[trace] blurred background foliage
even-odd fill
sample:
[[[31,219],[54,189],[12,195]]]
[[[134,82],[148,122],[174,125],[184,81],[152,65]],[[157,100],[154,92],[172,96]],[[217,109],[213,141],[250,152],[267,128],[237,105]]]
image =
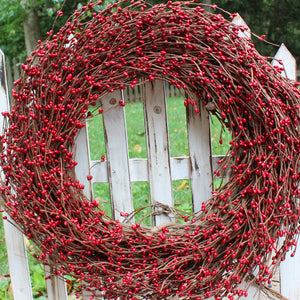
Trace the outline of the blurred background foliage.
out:
[[[21,62],[27,57],[34,47],[38,39],[43,40],[47,38],[46,34],[52,27],[58,11],[62,8],[63,0],[0,0],[0,47],[2,50],[11,61]],[[285,43],[296,58],[300,59],[300,0],[295,0],[202,0],[204,3],[215,4],[232,13],[237,12],[241,15],[250,27],[253,32],[260,36],[265,34],[267,40],[278,44]],[[88,2],[83,0],[66,0],[62,9],[64,15],[57,19],[54,29],[55,32],[63,25],[76,8],[78,9]],[[273,46],[261,42],[254,38],[257,49],[265,56],[274,55],[277,49]],[[117,2],[114,0],[104,0],[102,6],[105,7],[109,3]],[[150,4],[167,2],[168,1],[148,0]],[[215,13],[221,13],[216,8]]]

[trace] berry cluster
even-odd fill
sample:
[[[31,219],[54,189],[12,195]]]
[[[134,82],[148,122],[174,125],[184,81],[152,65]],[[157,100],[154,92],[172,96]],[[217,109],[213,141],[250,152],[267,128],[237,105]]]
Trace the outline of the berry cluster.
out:
[[[39,246],[40,252],[37,256],[46,264],[53,264],[58,267],[56,274],[68,274],[85,283],[84,288],[113,299],[167,298],[172,295],[193,299],[203,299],[213,296],[220,300],[223,296],[246,295],[246,291],[239,289],[239,283],[249,277],[257,269],[256,282],[264,283],[271,279],[274,270],[290,248],[295,247],[299,229],[299,155],[300,149],[299,122],[300,94],[296,84],[280,76],[281,68],[273,68],[266,58],[258,54],[250,40],[240,38],[238,32],[244,29],[232,24],[219,14],[208,13],[201,5],[194,2],[171,2],[150,6],[141,1],[132,1],[123,9],[124,0],[101,11],[92,3],[75,12],[57,34],[50,32],[47,40],[42,42],[22,66],[23,71],[20,79],[15,82],[11,111],[4,113],[9,124],[1,138],[4,150],[0,156],[4,177],[0,190],[5,208],[27,236]],[[202,212],[176,226],[163,227],[158,231],[150,231],[139,224],[124,224],[110,219],[98,209],[96,200],[84,198],[83,186],[76,178],[73,148],[76,135],[92,115],[88,108],[97,105],[97,99],[117,89],[135,88],[141,78],[147,81],[162,79],[185,91],[187,96],[183,106],[192,105],[197,113],[199,100],[207,105],[212,101],[217,109],[213,111],[232,134],[231,146],[227,157],[220,163],[220,170],[231,168],[231,179],[214,193],[203,207]],[[96,113],[102,113],[103,109],[97,106]]]

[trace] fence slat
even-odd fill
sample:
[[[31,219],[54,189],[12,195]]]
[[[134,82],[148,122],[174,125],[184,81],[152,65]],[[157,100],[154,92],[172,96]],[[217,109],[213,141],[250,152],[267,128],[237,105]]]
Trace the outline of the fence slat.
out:
[[[191,186],[194,212],[200,211],[202,203],[208,200],[212,195],[213,184],[212,159],[212,155],[210,133],[210,122],[208,113],[201,102],[199,104],[199,113],[195,112],[194,106],[188,105],[187,108],[187,121],[188,135],[191,170]]]
[[[12,224],[14,223],[5,212],[2,214],[8,218],[3,223],[5,235],[9,266],[10,274],[12,284],[14,299],[17,300],[32,300],[32,292],[30,278],[30,274],[28,265],[27,256],[24,237],[20,230]],[[8,96],[5,63],[4,53],[0,50],[0,134],[3,134],[3,129],[4,119],[1,113],[9,110],[9,103]]]
[[[74,148],[75,157],[74,157],[77,164],[75,168],[76,176],[80,183],[84,185],[84,191],[83,189],[84,195],[91,201],[93,193],[92,184],[90,180],[87,179],[90,174],[90,156],[88,136],[88,132],[87,121],[86,126],[81,129],[77,136],[75,141],[76,143],[75,150]],[[89,300],[92,295],[90,292],[83,289],[82,294],[82,300]],[[57,300],[61,300],[58,297]]]
[[[296,300],[300,300],[300,250],[298,246],[294,257],[290,257],[291,251],[286,254],[286,260],[280,263],[280,274],[281,294],[289,299]],[[282,75],[287,77],[292,80],[296,80],[296,60],[284,44],[282,44],[276,54],[272,63],[274,65],[280,66],[279,60],[283,62],[284,71],[282,71]]]
[[[76,176],[80,183],[84,185],[84,189],[83,191],[85,196],[90,200],[92,199],[92,194],[93,194],[91,181],[87,179],[90,174],[90,160],[89,153],[88,130],[87,123],[86,126],[82,128],[81,129],[76,139],[75,156],[75,162],[76,160],[77,164],[75,167]]]
[[[191,163],[189,157],[171,157],[170,160],[171,172],[171,176],[172,180],[191,179]],[[148,170],[148,160],[143,158],[139,159],[129,159],[130,178],[132,182],[145,181],[149,181]],[[91,161],[91,175],[93,176],[92,183],[103,183],[108,182],[107,171],[107,161],[102,161],[98,160],[96,161]],[[225,157],[222,155],[212,155],[212,169],[213,171],[217,170],[219,166],[217,161]],[[221,171],[220,177],[225,177],[229,170],[228,168],[222,172]]]
[[[67,300],[68,298],[66,284],[64,280],[63,279],[53,275],[54,268],[49,266],[45,266],[45,276],[47,277],[49,276],[50,278],[46,280],[46,281],[48,300]]]
[[[144,85],[144,99],[148,99],[144,103],[145,125],[147,141],[148,163],[148,167],[150,191],[151,202],[154,204],[158,202],[173,207],[172,185],[170,167],[168,132],[166,112],[166,106],[164,88],[164,83],[161,79],[154,82],[149,82]],[[155,225],[161,224],[170,221],[170,217],[164,214],[162,214],[155,217],[154,222]]]
[[[297,77],[297,71],[296,60],[285,45],[286,44],[281,44],[281,45],[276,54],[272,63],[273,66],[283,66],[284,70],[281,74],[286,77],[292,80],[296,81]],[[282,61],[283,65],[280,65],[279,61]]]
[[[243,296],[239,297],[238,300],[252,300],[256,299],[261,300],[267,300],[263,294],[262,296],[261,290],[256,287],[257,286],[252,285],[248,287],[246,283],[242,283],[240,287],[242,290],[247,289],[247,297]]]
[[[127,136],[125,114],[125,108],[119,105],[119,101],[123,98],[120,90],[118,90],[113,93],[109,93],[101,99],[103,111],[103,122],[106,144],[106,150],[108,163],[107,166],[110,189],[113,218],[123,220],[120,216],[120,212],[130,213],[134,210],[133,205],[129,169],[129,161],[127,141]]]
[[[235,14],[237,15],[233,18],[232,23],[236,25],[244,27],[245,30],[240,30],[238,36],[242,38],[251,38],[251,31],[249,27],[242,17],[239,14]]]
[[[12,285],[14,300],[33,300],[32,289],[30,279],[30,275],[28,263],[24,236],[20,230],[15,226],[9,216],[5,213],[2,215],[7,216],[7,220],[4,220],[3,224],[4,228],[8,258],[10,275]]]
[[[241,39],[242,42],[244,38],[245,39],[251,39],[251,31],[249,27],[242,17],[238,14],[233,18],[232,23],[239,26],[244,27],[244,29],[240,29],[238,35]],[[250,286],[248,290],[249,297],[246,297],[252,300],[256,300],[263,299],[261,293],[262,292],[255,287],[253,286]],[[245,288],[247,284],[248,283],[244,282],[240,284],[241,288],[241,289]],[[241,297],[241,299],[244,299],[244,297]]]

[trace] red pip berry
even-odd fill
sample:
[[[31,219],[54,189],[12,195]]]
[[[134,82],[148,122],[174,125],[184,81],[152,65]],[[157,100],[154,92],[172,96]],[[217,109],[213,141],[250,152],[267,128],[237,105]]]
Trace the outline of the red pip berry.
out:
[[[70,74],[68,74],[68,76],[66,78],[67,81],[71,82],[73,80],[73,76]]]
[[[153,75],[149,75],[148,77],[150,81],[155,81],[155,77]]]
[[[266,35],[263,35],[259,37],[259,40],[262,41],[265,39]]]

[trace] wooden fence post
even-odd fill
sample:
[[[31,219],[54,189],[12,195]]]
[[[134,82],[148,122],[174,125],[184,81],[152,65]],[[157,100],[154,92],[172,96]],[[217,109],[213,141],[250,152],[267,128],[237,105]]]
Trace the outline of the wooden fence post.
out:
[[[14,223],[6,213],[3,213],[3,216],[7,218],[3,223],[6,241],[6,245],[8,257],[10,274],[12,285],[14,300],[32,300],[32,291],[30,279],[30,274],[29,270],[27,257],[24,237],[22,233],[14,224]],[[2,112],[9,110],[9,102],[7,84],[5,64],[5,60],[3,52],[0,49],[0,134],[3,134],[4,126],[5,121],[3,115],[2,117]],[[3,175],[2,170],[1,172],[1,178]]]
[[[14,221],[5,213],[2,214],[7,218],[3,223],[4,227],[10,274],[12,285],[14,300],[32,300],[33,298],[29,267],[28,264],[27,253],[24,236],[14,223]],[[0,134],[3,134],[4,121],[5,121],[1,113],[9,110],[9,102],[5,64],[4,53],[0,50],[0,125]],[[67,295],[66,285],[63,279],[50,275],[53,273],[49,267],[45,267],[46,276],[51,276],[51,279],[46,281],[48,297],[48,300],[67,300]]]
[[[74,153],[75,153],[75,159],[77,162],[75,169],[76,176],[80,183],[84,184],[84,191],[83,189],[84,194],[88,199],[92,199],[93,195],[92,182],[87,178],[90,174],[90,154],[88,136],[88,132],[87,123],[86,121],[86,126],[81,129],[77,136],[76,141],[76,145]],[[83,286],[82,295],[82,300],[89,300],[92,295],[92,293],[84,289],[85,282],[82,282]],[[96,299],[102,299],[101,297]]]
[[[294,300],[300,300],[300,250],[298,245],[294,258],[290,256],[291,252],[290,250],[286,255],[286,259],[280,265],[280,276],[281,294],[289,299]],[[281,61],[285,70],[281,74],[292,80],[296,80],[296,60],[283,43],[276,54],[272,63],[274,65],[280,66],[279,60]]]
[[[61,278],[57,276],[53,275],[55,268],[49,266],[45,266],[45,276],[50,278],[46,280],[46,283],[48,300],[67,300],[68,298],[66,285],[65,281]]]
[[[240,26],[244,28],[244,30],[240,30],[238,36],[242,39],[251,39],[251,31],[249,27],[242,17],[238,14],[233,18],[232,23],[239,26]],[[238,299],[247,299],[256,300],[260,299],[261,293],[257,288],[252,285],[251,284],[248,288],[248,297],[246,298],[243,296]],[[243,289],[247,288],[247,285],[249,285],[245,282],[241,284],[241,289]]]
[[[162,201],[159,199],[164,199],[164,205],[172,207],[174,206],[173,200],[172,183],[170,168],[169,141],[168,132],[166,107],[164,82],[161,80],[156,80],[158,81],[146,83],[144,87],[144,112],[148,159],[148,168],[151,200],[152,204]],[[172,216],[165,214],[155,216],[154,221],[154,225],[159,225],[172,220]]]

